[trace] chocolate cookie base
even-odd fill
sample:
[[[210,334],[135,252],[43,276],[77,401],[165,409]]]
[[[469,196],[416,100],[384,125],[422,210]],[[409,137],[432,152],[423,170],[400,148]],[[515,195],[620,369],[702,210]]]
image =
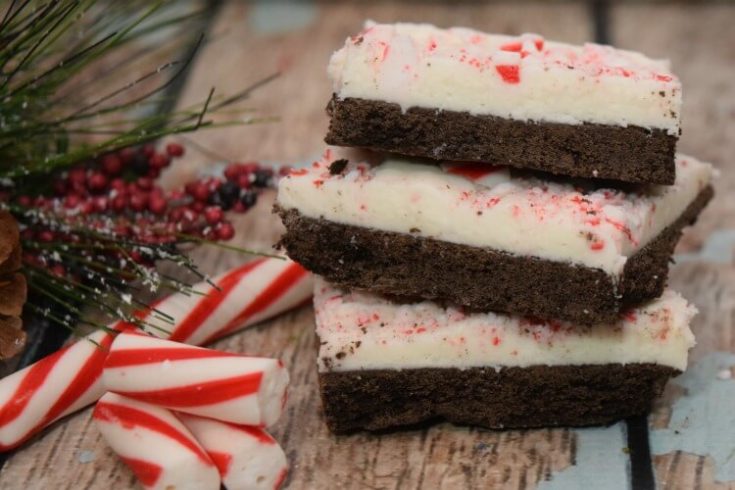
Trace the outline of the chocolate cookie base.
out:
[[[462,305],[482,311],[498,311],[536,317],[571,321],[585,325],[614,322],[623,310],[660,296],[665,287],[671,255],[684,227],[694,221],[713,194],[712,187],[702,191],[681,216],[657,237],[628,260],[621,278],[617,281],[601,269],[527,256],[519,256],[496,250],[457,244],[404,234],[346,225],[320,219],[307,218],[295,210],[278,210],[287,230],[280,242],[292,259],[338,286],[409,298],[420,298]]]
[[[654,399],[661,393],[669,377],[679,374],[674,368],[652,364],[605,364],[601,365],[509,367],[497,371],[493,368],[434,368],[395,370],[368,370],[319,373],[319,379],[326,422],[334,433],[344,433],[360,430],[380,430],[438,420],[495,429],[599,425],[648,412]]]
[[[567,176],[607,179],[639,183],[673,184],[675,180],[675,149],[678,138],[660,129],[648,129],[636,126],[627,127],[588,123],[576,125],[546,122],[520,121],[494,116],[413,107],[404,112],[398,104],[354,98],[340,99],[334,96],[326,108],[331,120],[325,141],[331,145],[360,147],[440,160],[474,161],[539,170]]]

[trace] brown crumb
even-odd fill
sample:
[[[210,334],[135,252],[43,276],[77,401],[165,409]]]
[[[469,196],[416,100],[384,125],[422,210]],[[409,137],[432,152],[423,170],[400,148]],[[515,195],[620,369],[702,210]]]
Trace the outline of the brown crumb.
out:
[[[329,167],[329,171],[330,175],[336,175],[341,173],[346,167],[349,162],[347,159],[339,159],[332,162]]]

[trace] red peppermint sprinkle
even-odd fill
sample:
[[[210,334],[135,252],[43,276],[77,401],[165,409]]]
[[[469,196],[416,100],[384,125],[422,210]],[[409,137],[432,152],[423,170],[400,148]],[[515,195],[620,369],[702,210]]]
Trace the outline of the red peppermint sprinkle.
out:
[[[605,241],[597,240],[593,242],[592,242],[590,246],[591,249],[595,251],[599,251],[603,249],[605,245],[604,242]]]
[[[520,67],[517,65],[496,65],[495,67],[504,82],[510,84],[516,84],[520,83]]]
[[[522,42],[520,41],[513,41],[508,43],[501,45],[500,49],[504,51],[516,52],[520,52],[522,49]]]

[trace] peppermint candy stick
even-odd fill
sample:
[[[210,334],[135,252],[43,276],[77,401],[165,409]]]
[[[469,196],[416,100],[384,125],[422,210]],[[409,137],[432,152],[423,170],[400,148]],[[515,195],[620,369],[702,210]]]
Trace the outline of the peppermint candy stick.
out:
[[[146,489],[157,490],[175,489],[180,490],[219,490],[221,483],[218,470],[206,452],[176,416],[169,410],[133,400],[107,392],[99,401],[95,407],[93,417],[103,437],[111,448],[132,471]]]
[[[313,295],[313,277],[299,265],[287,259],[260,258],[219,276],[213,281],[217,288],[205,283],[196,286],[195,290],[207,294],[197,300],[178,293],[167,298],[164,311],[177,320],[173,327],[157,318],[151,318],[150,322],[155,328],[145,330],[159,337],[192,345],[205,345],[219,338],[303,304]]]
[[[266,432],[260,428],[231,424],[177,412],[178,417],[199,442],[218,468],[223,483],[227,490],[268,490],[280,488],[288,472],[286,455],[276,441]]]
[[[252,261],[220,275],[211,280],[221,289],[216,289],[207,283],[195,285],[194,290],[206,292],[208,296],[192,296],[176,293],[169,296],[156,305],[156,309],[174,318],[175,324],[171,325],[159,319],[157,315],[139,314],[142,318],[159,328],[146,329],[150,334],[198,345],[264,320],[304,303],[312,295],[312,276],[293,261],[265,258]],[[101,383],[102,366],[113,337],[109,333],[98,331],[74,343],[39,361],[0,380],[0,453],[17,447],[51,423],[98,400],[104,393]],[[133,327],[122,322],[112,324],[110,329],[119,330]]]
[[[102,367],[113,338],[111,333],[98,331],[77,342],[66,347],[22,370],[16,372],[0,380],[0,451],[6,451],[17,446],[54,421],[64,416],[95,402],[104,392],[101,382]]]
[[[234,423],[265,427],[273,424],[278,420],[284,408],[289,377],[283,363],[277,359],[244,356],[191,346],[136,333],[120,333],[113,342],[103,370],[103,383],[106,390],[141,401],[192,414]]]

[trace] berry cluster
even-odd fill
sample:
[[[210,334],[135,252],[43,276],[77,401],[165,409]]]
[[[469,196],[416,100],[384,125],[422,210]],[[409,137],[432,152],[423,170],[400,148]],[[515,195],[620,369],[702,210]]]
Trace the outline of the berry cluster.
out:
[[[277,170],[254,163],[230,163],[221,177],[207,177],[187,183],[183,188],[166,191],[156,181],[162,171],[171,165],[173,160],[185,154],[185,148],[173,142],[160,151],[152,145],[125,149],[105,155],[94,161],[68,169],[55,177],[48,192],[34,197],[19,195],[11,202],[25,212],[28,225],[22,230],[27,262],[41,266],[60,276],[66,272],[58,255],[51,260],[48,252],[51,244],[79,247],[86,241],[111,240],[125,248],[124,254],[135,262],[149,266],[162,256],[155,249],[194,240],[225,241],[234,237],[235,229],[225,216],[226,211],[244,213],[255,205],[260,191],[273,185],[277,175],[284,175],[290,170],[286,167]],[[121,259],[119,250],[112,254]]]

